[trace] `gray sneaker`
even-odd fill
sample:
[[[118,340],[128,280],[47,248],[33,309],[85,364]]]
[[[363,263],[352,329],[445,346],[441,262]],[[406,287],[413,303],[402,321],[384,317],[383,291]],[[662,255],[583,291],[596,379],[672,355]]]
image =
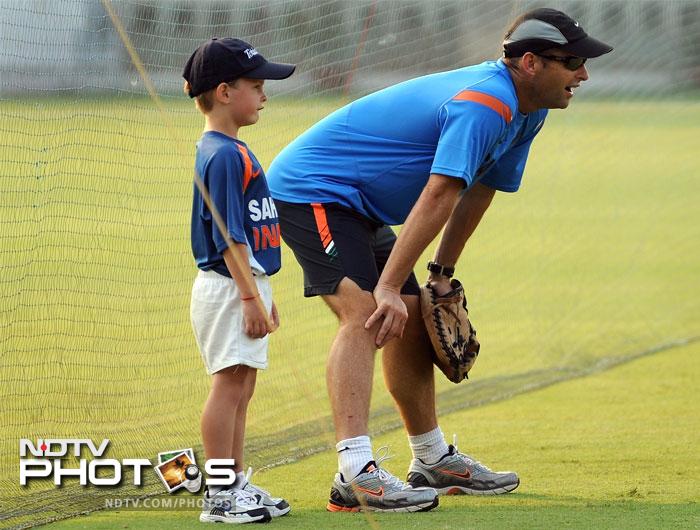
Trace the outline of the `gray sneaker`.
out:
[[[237,524],[259,522],[267,522],[271,520],[271,516],[268,510],[261,504],[262,500],[260,496],[253,495],[243,490],[237,489],[227,489],[210,496],[207,488],[204,495],[203,508],[199,518],[200,522],[207,523],[232,523]]]
[[[378,459],[379,463],[373,460],[368,462],[356,477],[346,483],[342,474],[337,473],[331,490],[327,510],[333,512],[349,512],[366,511],[389,512],[407,512],[428,511],[438,505],[437,491],[432,488],[414,488],[406,484],[378,465],[383,459]]]
[[[407,482],[414,487],[433,487],[442,495],[466,494],[471,495],[493,495],[507,493],[517,488],[520,480],[515,472],[494,472],[484,465],[465,454],[459,453],[455,445],[449,445],[449,451],[439,461],[433,464],[427,464],[419,459],[413,459],[408,472]]]
[[[290,512],[291,508],[286,499],[273,497],[269,492],[251,483],[250,480],[252,473],[252,468],[249,468],[245,477],[246,483],[241,489],[261,498],[261,503],[270,513],[273,518],[283,516]]]

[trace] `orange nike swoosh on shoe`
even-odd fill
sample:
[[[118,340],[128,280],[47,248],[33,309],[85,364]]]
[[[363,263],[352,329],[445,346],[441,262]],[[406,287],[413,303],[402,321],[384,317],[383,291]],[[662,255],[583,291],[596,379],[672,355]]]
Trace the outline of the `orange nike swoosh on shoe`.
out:
[[[471,477],[471,473],[468,470],[464,473],[460,473],[455,471],[443,470],[439,470],[439,472],[461,478],[468,479]]]
[[[383,495],[383,487],[381,487],[377,490],[371,490],[356,486],[355,489],[356,489],[363,492],[373,496],[379,497]]]
[[[259,176],[260,172],[260,169],[256,170],[253,174],[252,172],[251,178],[255,178]]]

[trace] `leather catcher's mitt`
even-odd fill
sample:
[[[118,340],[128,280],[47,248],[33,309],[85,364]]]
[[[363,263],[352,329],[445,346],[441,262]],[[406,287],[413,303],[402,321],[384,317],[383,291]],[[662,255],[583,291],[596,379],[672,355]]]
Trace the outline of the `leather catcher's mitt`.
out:
[[[443,296],[437,296],[435,292],[429,283],[421,287],[421,311],[433,348],[432,356],[434,362],[442,371],[451,382],[458,383],[468,377],[468,373],[474,364],[481,346],[476,338],[476,331],[471,324],[468,317],[467,303],[461,283],[453,278],[450,283],[453,290]]]

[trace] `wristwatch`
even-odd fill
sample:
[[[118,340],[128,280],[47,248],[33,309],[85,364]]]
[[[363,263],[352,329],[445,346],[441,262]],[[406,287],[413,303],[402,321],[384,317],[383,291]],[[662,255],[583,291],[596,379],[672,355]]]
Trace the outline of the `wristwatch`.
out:
[[[430,261],[428,264],[427,269],[432,273],[436,274],[441,275],[447,278],[451,278],[453,276],[455,269],[454,267],[449,267]]]

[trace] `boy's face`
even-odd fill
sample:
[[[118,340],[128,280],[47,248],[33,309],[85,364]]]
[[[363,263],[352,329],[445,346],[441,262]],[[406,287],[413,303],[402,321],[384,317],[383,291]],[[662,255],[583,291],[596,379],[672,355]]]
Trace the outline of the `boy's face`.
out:
[[[231,103],[230,110],[232,119],[237,123],[239,127],[255,124],[258,120],[259,116],[259,111],[262,110],[267,99],[263,89],[264,85],[264,80],[241,78],[230,86]]]

